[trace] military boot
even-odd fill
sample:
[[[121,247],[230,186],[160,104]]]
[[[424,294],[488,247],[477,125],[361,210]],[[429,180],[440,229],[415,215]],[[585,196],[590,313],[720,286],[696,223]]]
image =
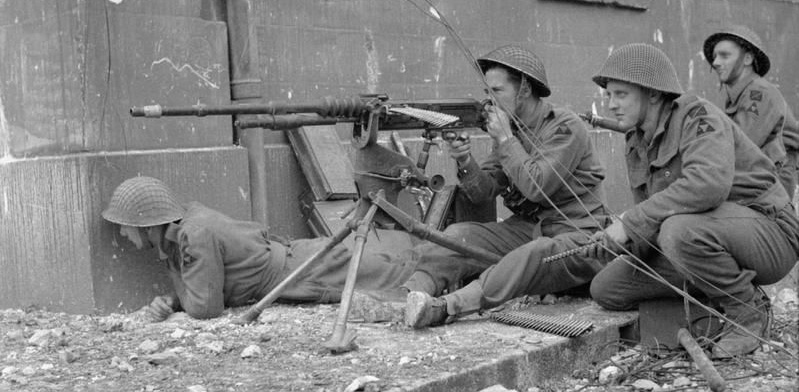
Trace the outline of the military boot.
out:
[[[712,348],[712,359],[724,359],[749,354],[760,347],[760,341],[751,334],[764,338],[768,330],[770,307],[769,298],[758,288],[752,300],[745,303],[730,303],[723,307],[725,311],[725,316],[745,328],[750,334],[730,324],[721,339]]]
[[[399,287],[389,290],[354,290],[350,306],[350,319],[355,320],[362,320],[367,323],[390,322],[400,322],[403,318],[406,300],[409,290],[403,287]]]
[[[407,326],[416,329],[444,324],[448,320],[447,303],[442,297],[433,297],[426,293],[417,291],[408,293],[405,311],[405,322]]]

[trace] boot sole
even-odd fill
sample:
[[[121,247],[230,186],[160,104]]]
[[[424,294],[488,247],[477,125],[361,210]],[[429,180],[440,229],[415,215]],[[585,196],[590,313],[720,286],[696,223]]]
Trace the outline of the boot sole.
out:
[[[416,329],[426,327],[426,325],[421,325],[423,317],[429,306],[428,296],[424,293],[418,292],[412,292],[408,294],[405,310],[405,324],[409,327]]]

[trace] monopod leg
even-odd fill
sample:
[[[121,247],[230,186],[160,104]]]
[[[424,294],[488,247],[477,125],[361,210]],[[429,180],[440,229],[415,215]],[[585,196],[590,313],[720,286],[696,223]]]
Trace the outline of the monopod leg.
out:
[[[343,240],[350,234],[351,230],[349,226],[343,228],[331,238],[330,238],[325,246],[314,254],[293,271],[264,297],[236,319],[232,320],[234,324],[242,325],[250,323],[255,320],[266,307],[277,299],[286,287],[291,284],[311,265],[323,257],[334,247]]]
[[[332,336],[324,345],[328,349],[335,354],[347,352],[355,349],[355,332],[351,330],[347,331],[346,326],[351,300],[354,290],[358,271],[370,226],[378,207],[377,205],[372,204],[365,215],[363,219],[358,225],[353,251],[349,265],[344,288],[341,297],[340,306],[334,326]]]

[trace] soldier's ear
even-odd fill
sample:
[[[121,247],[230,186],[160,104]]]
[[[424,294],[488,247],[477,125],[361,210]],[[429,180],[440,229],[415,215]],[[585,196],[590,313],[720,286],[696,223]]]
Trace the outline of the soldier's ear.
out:
[[[750,51],[746,51],[743,56],[743,61],[744,65],[754,67],[755,58],[753,53]]]
[[[533,90],[530,82],[527,77],[523,76],[522,77],[519,84],[519,93],[518,91],[519,96],[526,98],[532,96],[533,94]]]
[[[663,93],[660,91],[652,89],[647,89],[648,91],[647,90],[648,99],[650,104],[655,104],[662,100],[663,98]]]

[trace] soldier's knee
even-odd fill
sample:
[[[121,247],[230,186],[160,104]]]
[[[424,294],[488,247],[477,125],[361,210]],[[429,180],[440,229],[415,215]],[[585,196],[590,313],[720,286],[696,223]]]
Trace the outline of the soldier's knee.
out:
[[[604,309],[618,311],[628,310],[635,305],[624,295],[624,291],[618,287],[618,279],[610,274],[603,274],[601,272],[591,281],[590,288],[590,294],[592,299],[600,306]]]
[[[676,253],[684,251],[694,247],[696,242],[694,240],[701,230],[702,224],[702,220],[699,216],[688,214],[676,215],[668,218],[662,223],[657,241],[660,247],[667,257],[672,256]]]

